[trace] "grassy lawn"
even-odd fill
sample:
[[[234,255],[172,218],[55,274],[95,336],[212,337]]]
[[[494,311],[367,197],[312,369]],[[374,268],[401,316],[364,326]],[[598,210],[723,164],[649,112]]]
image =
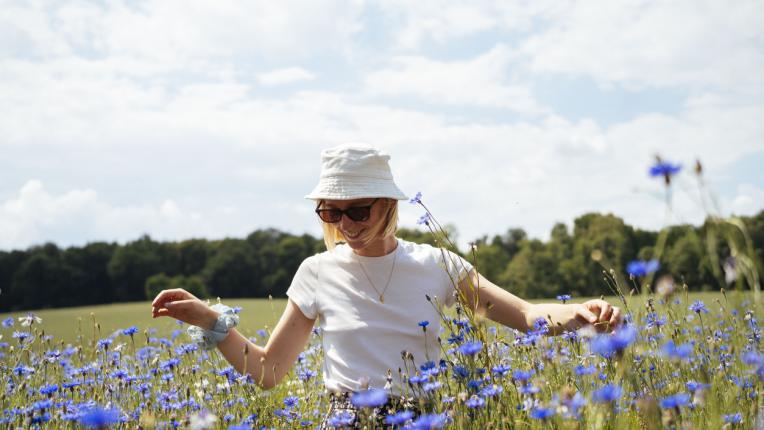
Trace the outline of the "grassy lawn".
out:
[[[46,334],[53,335],[56,340],[71,343],[76,341],[80,332],[86,340],[104,338],[115,331],[135,325],[142,331],[149,328],[157,329],[155,336],[169,336],[173,330],[186,328],[177,324],[175,320],[167,318],[152,319],[150,302],[141,302],[125,303],[57,309],[45,309],[32,312],[43,319],[42,327]],[[232,299],[223,301],[230,306],[242,306],[239,330],[248,337],[253,337],[258,329],[274,327],[286,304],[286,299]],[[709,306],[714,306],[717,300],[724,300],[720,292],[694,292],[689,294],[689,301],[702,300]],[[728,300],[740,301],[747,297],[752,298],[752,294],[746,293],[728,292]],[[645,301],[640,295],[627,299],[633,311]],[[10,316],[17,317],[27,315],[27,311],[0,315],[0,320]],[[605,297],[610,303],[619,304],[617,297]],[[573,302],[581,302],[588,298],[577,298]],[[550,300],[533,300],[533,302],[544,302]],[[17,323],[13,328],[19,330]]]

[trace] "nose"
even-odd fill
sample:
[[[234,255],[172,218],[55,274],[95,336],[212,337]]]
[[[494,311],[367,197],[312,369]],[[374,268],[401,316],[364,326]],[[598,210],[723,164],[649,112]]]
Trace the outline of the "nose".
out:
[[[348,228],[353,226],[355,222],[351,219],[345,214],[344,213],[341,219],[340,218],[339,225],[340,229],[344,230]]]

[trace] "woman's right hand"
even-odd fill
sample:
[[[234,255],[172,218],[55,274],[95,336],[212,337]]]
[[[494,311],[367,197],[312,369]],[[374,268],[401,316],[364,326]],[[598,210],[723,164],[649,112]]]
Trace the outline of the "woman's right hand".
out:
[[[219,315],[216,311],[190,293],[182,289],[172,289],[161,291],[152,302],[152,314],[153,318],[164,316],[172,317],[188,324],[197,326],[207,330],[213,327]]]

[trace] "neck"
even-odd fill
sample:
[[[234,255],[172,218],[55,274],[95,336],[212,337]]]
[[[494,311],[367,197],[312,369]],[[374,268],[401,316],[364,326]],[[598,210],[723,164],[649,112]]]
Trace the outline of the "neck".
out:
[[[377,257],[389,254],[395,250],[397,246],[397,239],[391,235],[371,242],[366,246],[362,248],[352,250],[358,255],[366,257]]]

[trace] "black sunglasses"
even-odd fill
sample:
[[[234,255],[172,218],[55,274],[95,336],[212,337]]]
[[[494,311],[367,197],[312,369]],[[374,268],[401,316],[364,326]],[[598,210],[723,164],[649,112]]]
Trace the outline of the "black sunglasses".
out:
[[[368,220],[370,216],[371,208],[379,199],[377,198],[372,201],[369,205],[365,206],[350,207],[343,210],[335,208],[329,208],[325,209],[317,208],[315,210],[321,220],[327,223],[337,223],[341,221],[343,214],[353,221],[360,222]]]

